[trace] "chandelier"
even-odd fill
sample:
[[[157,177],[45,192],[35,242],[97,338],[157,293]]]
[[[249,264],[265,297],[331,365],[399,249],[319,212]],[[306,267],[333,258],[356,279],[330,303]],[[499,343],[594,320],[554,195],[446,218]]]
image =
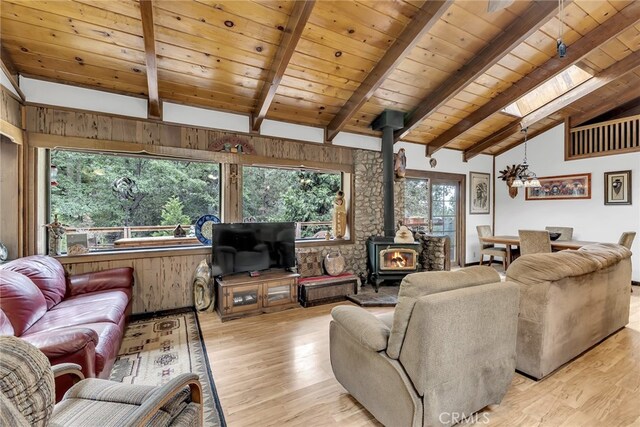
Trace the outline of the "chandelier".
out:
[[[541,187],[540,181],[538,179],[535,172],[529,170],[529,166],[527,160],[527,135],[528,127],[523,129],[520,131],[524,132],[524,145],[525,149],[523,162],[518,167],[515,173],[515,178],[511,186],[518,188],[520,187],[537,188]]]

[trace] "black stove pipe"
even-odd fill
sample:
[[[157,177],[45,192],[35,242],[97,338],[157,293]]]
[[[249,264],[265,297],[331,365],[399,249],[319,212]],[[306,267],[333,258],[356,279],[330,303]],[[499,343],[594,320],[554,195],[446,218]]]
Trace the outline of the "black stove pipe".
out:
[[[385,237],[394,237],[396,232],[395,228],[394,209],[394,153],[393,149],[394,143],[394,131],[402,128],[404,124],[404,115],[401,111],[386,110],[373,121],[371,127],[375,130],[380,130],[383,132],[381,149],[382,153],[383,167],[383,197],[384,233]]]
[[[385,237],[395,237],[394,201],[394,167],[393,136],[394,130],[388,126],[383,128],[382,147],[383,171],[383,183],[384,231]]]

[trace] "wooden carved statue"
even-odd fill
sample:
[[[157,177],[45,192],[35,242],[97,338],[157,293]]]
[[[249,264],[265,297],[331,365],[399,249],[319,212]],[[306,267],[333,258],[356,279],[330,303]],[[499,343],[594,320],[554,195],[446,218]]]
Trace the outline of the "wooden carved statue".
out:
[[[335,198],[334,202],[334,206],[332,220],[332,232],[333,236],[337,239],[341,239],[345,237],[346,232],[347,220],[347,212],[345,204],[344,195],[344,191],[338,191]]]
[[[405,150],[406,149],[402,148],[394,155],[395,159],[394,164],[394,168],[395,174],[397,178],[404,178],[406,173],[406,159]]]
[[[515,198],[518,193],[518,188],[511,186],[517,176],[520,169],[522,165],[515,165],[515,164],[511,166],[507,166],[505,170],[500,171],[501,175],[498,177],[507,182],[506,183],[508,188],[509,194],[511,198]]]
[[[61,255],[61,245],[62,237],[65,232],[65,228],[58,220],[58,215],[56,214],[52,223],[44,225],[49,231],[48,239],[49,237],[49,255],[54,256]]]

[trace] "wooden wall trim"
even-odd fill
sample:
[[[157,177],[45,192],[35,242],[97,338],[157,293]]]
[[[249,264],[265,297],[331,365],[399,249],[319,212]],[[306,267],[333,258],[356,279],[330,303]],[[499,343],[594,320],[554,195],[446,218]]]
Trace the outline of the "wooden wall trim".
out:
[[[201,247],[175,248],[166,249],[168,248],[137,250],[123,250],[103,252],[93,252],[89,254],[72,256],[63,255],[54,257],[63,265],[70,264],[79,264],[123,260],[140,259],[147,259],[165,257],[180,257],[198,255],[211,255],[211,248],[207,246]]]
[[[19,127],[12,124],[3,119],[0,119],[0,133],[16,144],[21,145],[23,144],[23,131]]]
[[[45,104],[30,102],[25,102],[24,105],[27,111],[31,114],[39,109],[48,110],[59,113],[64,112],[88,115],[94,115],[99,117],[103,120],[114,119],[120,119],[126,121],[133,121],[139,124],[147,123],[152,124],[205,131],[209,131],[249,138],[261,138],[267,140],[277,141],[281,140],[313,146],[319,146],[319,143],[300,139],[288,138],[260,134],[252,131],[248,132],[234,131],[202,126],[196,126],[150,118],[145,118],[133,117],[119,114],[80,109],[62,106],[56,106]],[[199,106],[182,102],[174,101],[170,101],[173,103],[197,108],[225,113],[229,113],[229,111],[205,106]],[[374,137],[377,135],[368,132],[360,132],[356,130],[350,130],[349,132],[359,135]],[[361,149],[347,146],[337,146],[334,148],[350,151]],[[300,122],[291,121],[287,123],[313,127],[307,124]],[[251,114],[237,112],[233,114],[251,118]],[[132,96],[139,98],[146,98],[143,96],[139,96],[132,94]],[[5,91],[9,94],[12,95],[9,91]],[[377,133],[381,136],[381,131]]]
[[[332,170],[349,173],[353,172],[353,166],[348,164],[321,162],[315,161],[275,158],[271,157],[245,154],[214,152],[195,149],[171,147],[98,139],[28,132],[30,145],[37,148],[56,149],[72,149],[86,151],[111,152],[121,152],[135,154],[152,155],[170,158],[206,161],[227,164],[254,165],[285,167],[302,167],[323,170]]]
[[[116,117],[105,114],[43,107],[27,106],[26,128],[31,134],[57,135],[70,142],[72,137],[88,140],[85,148],[93,150],[97,146],[105,150],[128,150],[124,144],[136,143],[144,147],[142,150],[151,153],[161,152],[165,155],[193,156],[204,156],[206,160],[219,159],[223,162],[245,164],[251,163],[278,164],[285,166],[324,168],[332,167],[336,170],[351,171],[353,164],[353,149],[323,144],[295,141],[288,139],[186,126],[174,125],[146,120]],[[239,154],[210,151],[210,146],[228,139],[233,144],[241,142],[252,146],[254,154]],[[141,150],[131,146],[133,150]]]

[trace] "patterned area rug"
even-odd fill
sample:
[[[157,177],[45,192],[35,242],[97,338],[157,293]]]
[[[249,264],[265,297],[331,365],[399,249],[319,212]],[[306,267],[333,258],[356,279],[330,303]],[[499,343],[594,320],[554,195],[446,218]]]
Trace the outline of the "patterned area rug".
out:
[[[183,373],[198,373],[203,388],[204,426],[226,426],[206,355],[196,314],[192,311],[183,312],[161,313],[145,319],[133,320],[126,329],[125,336],[111,374],[110,380],[131,384],[160,385]]]

